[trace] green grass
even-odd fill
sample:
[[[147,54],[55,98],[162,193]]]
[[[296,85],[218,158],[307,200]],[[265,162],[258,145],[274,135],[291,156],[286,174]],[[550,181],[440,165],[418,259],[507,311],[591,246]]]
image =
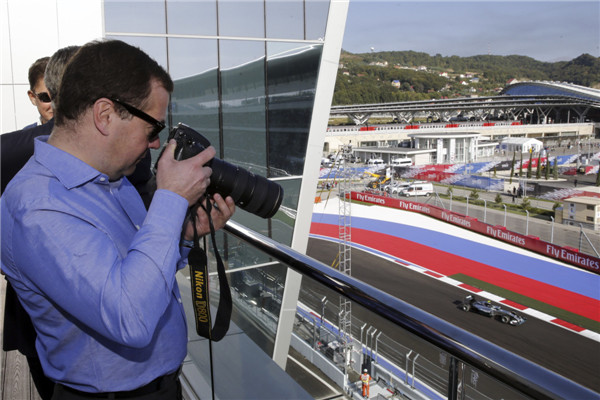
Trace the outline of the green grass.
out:
[[[527,307],[534,309],[570,323],[595,332],[600,334],[600,322],[596,321],[590,319],[562,309],[547,304],[523,295],[513,292],[483,281],[471,277],[463,274],[454,274],[451,278],[469,285],[478,288],[507,299]]]

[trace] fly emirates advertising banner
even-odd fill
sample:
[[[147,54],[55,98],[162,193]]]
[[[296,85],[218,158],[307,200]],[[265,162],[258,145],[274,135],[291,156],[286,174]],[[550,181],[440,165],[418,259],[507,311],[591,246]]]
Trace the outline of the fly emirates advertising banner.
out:
[[[375,195],[370,193],[358,192],[351,192],[349,197],[353,200],[409,211],[417,212],[461,227],[538,253],[600,274],[600,259],[589,255],[579,253],[576,249],[558,246],[541,240],[537,237],[524,235],[507,230],[504,226],[494,226],[481,222],[475,218],[470,217],[435,206],[394,198]]]

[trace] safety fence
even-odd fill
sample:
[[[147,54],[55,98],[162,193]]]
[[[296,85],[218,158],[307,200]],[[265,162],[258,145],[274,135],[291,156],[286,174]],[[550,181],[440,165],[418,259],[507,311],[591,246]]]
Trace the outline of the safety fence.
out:
[[[370,193],[352,191],[349,195],[349,199],[423,214],[443,221],[511,244],[558,260],[600,274],[600,258],[578,252],[577,249],[563,247],[544,241],[539,238],[510,231],[504,226],[493,226],[473,218],[432,205],[415,202],[392,197],[381,196]]]

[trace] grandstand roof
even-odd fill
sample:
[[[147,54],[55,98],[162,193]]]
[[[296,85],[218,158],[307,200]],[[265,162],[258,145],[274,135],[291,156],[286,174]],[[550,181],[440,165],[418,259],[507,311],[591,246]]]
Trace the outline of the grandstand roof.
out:
[[[502,140],[502,144],[523,144],[531,142],[536,143],[542,144],[543,142],[533,138],[517,137],[511,137],[503,139]]]
[[[562,96],[573,97],[595,101],[600,101],[600,90],[573,84],[564,82],[538,81],[528,81],[524,82],[516,82],[506,87],[501,93],[501,95],[550,96]]]

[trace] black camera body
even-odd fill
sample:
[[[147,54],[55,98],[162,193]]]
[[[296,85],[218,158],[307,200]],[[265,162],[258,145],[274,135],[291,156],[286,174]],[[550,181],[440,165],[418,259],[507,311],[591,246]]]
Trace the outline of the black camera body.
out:
[[[231,196],[239,207],[263,218],[270,218],[279,210],[283,197],[283,189],[280,185],[261,176],[252,173],[242,168],[219,159],[215,157],[205,165],[212,168],[211,182],[207,189],[207,193],[211,194],[218,193],[224,197]],[[180,123],[170,131],[168,140],[175,139],[177,143],[175,154],[175,159],[182,160],[195,156],[208,147],[210,143],[206,138],[196,131],[183,123]]]

